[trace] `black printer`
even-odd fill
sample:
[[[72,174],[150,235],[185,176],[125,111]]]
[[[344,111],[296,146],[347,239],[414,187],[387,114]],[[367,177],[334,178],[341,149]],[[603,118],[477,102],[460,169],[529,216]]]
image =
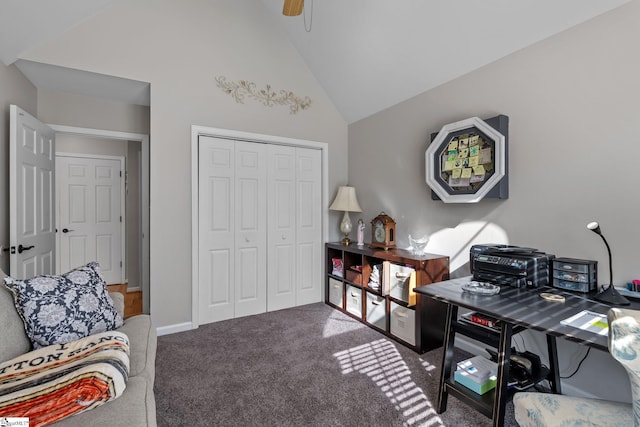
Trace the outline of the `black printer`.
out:
[[[496,284],[518,287],[537,287],[546,286],[550,284],[551,261],[556,255],[547,254],[536,249],[516,246],[497,244],[484,244],[480,245],[473,245],[470,250],[470,268],[474,280]]]

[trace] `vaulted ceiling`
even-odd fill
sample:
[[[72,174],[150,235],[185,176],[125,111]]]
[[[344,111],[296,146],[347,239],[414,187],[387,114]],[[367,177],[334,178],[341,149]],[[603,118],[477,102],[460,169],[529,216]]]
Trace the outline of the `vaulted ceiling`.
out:
[[[306,0],[304,14],[297,17],[283,17],[281,0],[260,0],[256,7],[263,7],[266,17],[282,28],[347,122],[351,123],[403,101],[624,4],[630,0],[328,0]],[[101,11],[117,0],[4,0],[0,6],[0,59],[7,65],[15,62],[25,52]],[[121,85],[133,85],[122,91],[122,95],[149,91],[144,82],[125,82],[120,79],[86,73],[84,85],[73,84],[75,93],[115,98]],[[53,90],[70,90],[65,82],[65,70],[52,70],[52,66],[18,61],[17,65],[36,86]],[[126,102],[145,103],[139,99]],[[79,75],[72,78],[77,84]],[[251,2],[256,0],[235,0]]]

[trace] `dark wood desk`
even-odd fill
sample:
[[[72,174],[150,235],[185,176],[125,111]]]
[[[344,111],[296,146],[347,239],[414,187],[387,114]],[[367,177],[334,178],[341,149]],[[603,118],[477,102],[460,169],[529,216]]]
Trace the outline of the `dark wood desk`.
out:
[[[446,410],[448,394],[451,394],[493,419],[493,426],[501,426],[504,421],[504,412],[508,397],[509,362],[511,355],[511,339],[513,334],[526,328],[540,331],[546,333],[549,361],[549,373],[547,377],[554,393],[561,393],[557,356],[556,337],[560,337],[602,350],[608,351],[608,336],[602,336],[573,327],[562,325],[561,321],[585,310],[606,314],[611,307],[556,288],[524,288],[502,287],[499,294],[491,296],[475,295],[462,291],[461,285],[470,281],[471,276],[437,283],[414,289],[418,296],[418,307],[428,299],[433,299],[447,304],[447,311],[443,342],[443,356],[438,403],[438,414]],[[495,345],[498,355],[498,375],[496,389],[483,395],[477,395],[451,379],[452,373],[454,342],[456,331],[475,338],[461,331],[464,326],[458,324],[458,310],[459,306],[492,316],[502,321],[502,327]],[[550,292],[565,296],[565,302],[548,301],[540,297],[540,292]],[[640,308],[638,303],[633,303],[631,308]]]

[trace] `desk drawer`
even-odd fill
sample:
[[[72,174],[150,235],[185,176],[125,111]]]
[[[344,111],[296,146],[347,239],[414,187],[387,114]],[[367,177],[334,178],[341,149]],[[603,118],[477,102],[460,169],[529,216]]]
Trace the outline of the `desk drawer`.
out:
[[[590,292],[592,290],[596,289],[595,283],[593,283],[593,288],[590,288],[589,283],[585,283],[577,281],[560,280],[554,277],[553,286],[557,288],[586,293]]]
[[[362,289],[351,285],[346,285],[346,291],[345,295],[346,301],[346,310],[350,313],[362,319]]]
[[[340,281],[329,277],[329,302],[332,304],[341,308],[343,308],[343,283]]]
[[[597,261],[586,260],[582,260],[566,258],[557,258],[552,261],[554,270],[560,270],[573,273],[582,273],[589,274],[595,272],[595,266],[597,265]]]
[[[595,282],[595,273],[591,274],[583,273],[579,273],[561,270],[555,270],[554,268],[553,275],[554,279],[561,280],[567,280],[577,282],[588,283]]]
[[[390,330],[391,334],[412,345],[415,345],[415,311],[410,308],[404,307],[392,301],[390,303]]]

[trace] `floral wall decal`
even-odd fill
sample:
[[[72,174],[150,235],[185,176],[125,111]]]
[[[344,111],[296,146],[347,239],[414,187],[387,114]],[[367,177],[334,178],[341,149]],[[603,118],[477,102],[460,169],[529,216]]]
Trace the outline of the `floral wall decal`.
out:
[[[257,89],[255,83],[244,80],[240,80],[237,82],[227,81],[226,77],[222,76],[215,77],[218,87],[226,93],[230,95],[239,103],[244,103],[245,96],[256,100],[267,106],[272,107],[275,105],[288,105],[290,108],[290,114],[296,114],[301,110],[305,110],[311,106],[311,100],[308,96],[302,97],[295,95],[292,91],[282,90],[278,92],[272,89],[271,85],[267,84],[264,89]]]

